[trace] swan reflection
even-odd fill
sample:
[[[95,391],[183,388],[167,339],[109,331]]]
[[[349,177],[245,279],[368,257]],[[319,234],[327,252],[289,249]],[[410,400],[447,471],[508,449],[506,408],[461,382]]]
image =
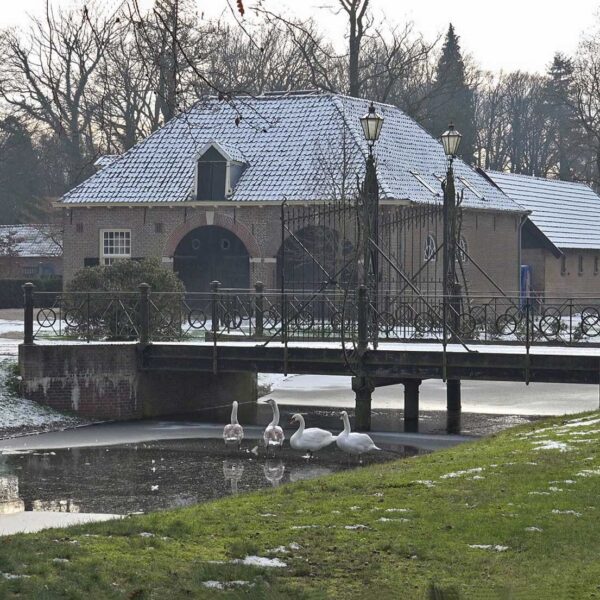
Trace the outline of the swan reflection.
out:
[[[273,487],[277,487],[281,481],[284,475],[285,471],[285,467],[284,463],[280,460],[268,459],[263,466],[263,470],[265,478],[270,482]]]
[[[240,461],[225,460],[223,463],[223,475],[226,480],[230,481],[231,487],[231,494],[238,494],[238,484],[242,477],[244,472],[244,464]]]

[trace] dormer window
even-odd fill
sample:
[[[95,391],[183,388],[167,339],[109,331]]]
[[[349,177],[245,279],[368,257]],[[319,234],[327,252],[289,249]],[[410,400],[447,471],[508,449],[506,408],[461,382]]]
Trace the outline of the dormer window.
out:
[[[200,201],[212,201],[225,200],[233,194],[234,188],[248,164],[241,153],[235,149],[215,142],[210,142],[200,152],[197,159],[196,184],[196,199]]]

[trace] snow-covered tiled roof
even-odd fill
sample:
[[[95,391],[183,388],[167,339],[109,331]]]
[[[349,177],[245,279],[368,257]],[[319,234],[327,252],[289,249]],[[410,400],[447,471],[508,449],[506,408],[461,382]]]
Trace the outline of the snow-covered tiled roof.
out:
[[[209,143],[215,141],[230,154],[242,158],[248,166],[234,188],[230,200],[241,202],[280,202],[284,199],[303,201],[335,199],[356,191],[356,175],[363,177],[367,150],[359,120],[367,111],[368,101],[333,94],[308,93],[241,97],[228,101],[213,99],[200,101],[65,195],[63,203],[143,203],[193,201],[197,154]],[[445,173],[446,159],[441,144],[398,108],[376,103],[376,109],[385,119],[380,139],[374,148],[382,199],[405,200],[422,203],[441,203],[440,177]],[[458,190],[464,189],[464,205],[475,208],[517,211],[522,210],[487,180],[458,159],[455,164]]]
[[[62,241],[62,237],[59,230],[55,227],[50,225],[2,225],[0,228],[0,255],[6,255],[22,257],[60,257],[63,253],[61,245]]]
[[[516,202],[531,212],[530,219],[556,247],[568,249],[600,249],[600,198],[591,188],[584,184],[506,173],[489,171],[488,175],[502,190]]]
[[[113,162],[121,156],[117,154],[113,154],[111,155],[102,155],[94,162],[94,166],[99,170],[107,166]]]

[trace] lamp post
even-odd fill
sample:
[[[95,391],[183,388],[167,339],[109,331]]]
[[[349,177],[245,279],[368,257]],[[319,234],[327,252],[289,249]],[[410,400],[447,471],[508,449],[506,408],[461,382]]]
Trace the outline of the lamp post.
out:
[[[448,158],[448,166],[445,181],[441,184],[444,193],[443,200],[443,277],[444,327],[446,331],[447,307],[451,310],[450,320],[454,332],[458,331],[458,321],[460,310],[458,298],[460,291],[456,275],[457,243],[456,200],[455,182],[453,168],[453,162],[456,157],[462,136],[451,122],[447,131],[442,134],[441,139],[445,153]]]
[[[377,321],[377,311],[372,308],[377,306],[378,281],[379,276],[377,250],[371,246],[370,240],[378,240],[379,201],[377,176],[373,148],[380,135],[384,119],[377,114],[373,103],[371,103],[367,113],[359,119],[368,145],[368,156],[366,162],[366,171],[360,201],[359,211],[363,248],[363,265],[358,293],[358,340],[357,347],[360,364],[359,374],[352,379],[352,386],[356,396],[355,405],[355,427],[360,430],[371,430],[371,395],[374,387],[364,365],[364,357],[368,348],[369,338],[376,347],[378,330]]]
[[[457,280],[456,273],[457,244],[456,205],[456,196],[453,163],[459,148],[462,136],[451,123],[448,130],[442,134],[441,139],[445,153],[448,158],[448,167],[445,181],[441,184],[444,193],[443,216],[443,295],[443,342],[445,350],[448,339],[447,331],[448,327],[448,313],[450,310],[451,338],[453,340],[459,329],[460,315],[460,287]],[[447,406],[447,433],[459,433],[461,425],[461,383],[459,379],[448,378],[446,382]]]
[[[376,111],[372,101],[367,112],[360,120],[365,139],[368,145],[368,156],[366,162],[366,170],[362,196],[362,220],[364,240],[363,267],[362,284],[366,287],[372,306],[377,307],[379,270],[377,249],[371,247],[369,239],[378,240],[379,204],[378,184],[375,161],[373,150],[375,144],[379,138],[384,120]],[[377,311],[372,309],[369,321],[371,326],[370,337],[373,344],[377,344],[378,331],[377,322]]]

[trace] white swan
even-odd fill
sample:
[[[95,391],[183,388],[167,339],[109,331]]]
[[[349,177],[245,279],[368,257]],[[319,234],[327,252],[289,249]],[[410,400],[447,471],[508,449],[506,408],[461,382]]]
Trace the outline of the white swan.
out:
[[[273,416],[272,420],[266,428],[263,434],[263,440],[267,451],[271,448],[282,448],[285,437],[283,430],[279,425],[280,416],[277,404],[274,399],[269,399],[265,402],[270,405],[273,411]]]
[[[360,456],[363,454],[375,450],[382,450],[377,447],[369,435],[361,433],[351,432],[349,417],[346,411],[342,411],[340,418],[344,421],[344,431],[338,435],[336,439],[336,443],[339,448],[346,453]]]
[[[298,450],[307,450],[310,459],[312,457],[312,453],[318,451],[334,442],[337,438],[331,432],[318,428],[311,428],[305,429],[305,420],[301,414],[294,414],[289,422],[298,422],[299,426],[297,430],[290,439],[290,444],[293,449]]]
[[[239,423],[237,418],[238,402],[234,400],[232,407],[231,418],[231,422],[223,428],[223,438],[226,445],[236,445],[240,448],[244,436],[244,432],[242,427]]]

